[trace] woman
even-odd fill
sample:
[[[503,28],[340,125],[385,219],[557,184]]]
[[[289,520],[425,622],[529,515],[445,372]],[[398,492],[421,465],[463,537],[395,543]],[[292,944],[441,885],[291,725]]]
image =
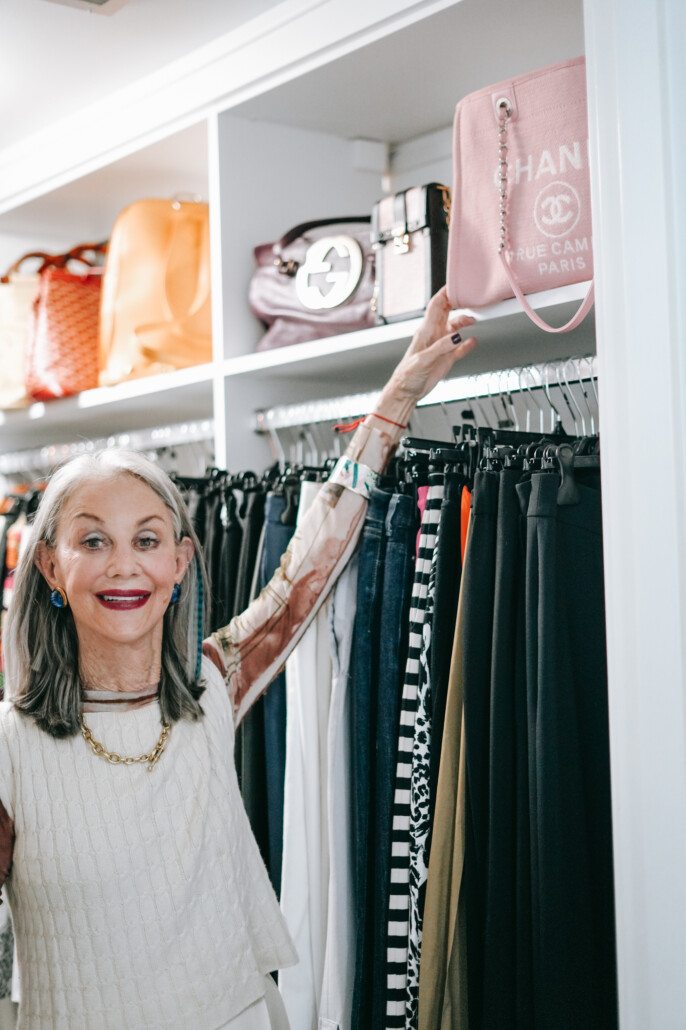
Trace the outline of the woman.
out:
[[[31,541],[17,570],[14,598],[6,623],[5,655],[10,701],[0,706],[0,885],[5,878],[15,927],[22,992],[19,1028],[81,1030],[177,1028],[252,1030],[286,1025],[269,972],[298,961],[240,801],[233,759],[233,729],[285,661],[352,553],[362,524],[369,490],[395,448],[414,406],[476,342],[455,332],[473,320],[451,316],[445,290],[432,301],[408,351],[298,531],[271,582],[248,610],[203,643],[199,631],[202,590],[201,560],[192,527],[174,486],[156,467],[136,454],[109,451],[77,459],[54,474],[37,514]]]

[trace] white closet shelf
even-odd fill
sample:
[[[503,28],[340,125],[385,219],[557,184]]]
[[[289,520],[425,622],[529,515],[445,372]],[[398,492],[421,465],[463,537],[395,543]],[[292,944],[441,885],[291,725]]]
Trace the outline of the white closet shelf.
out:
[[[42,444],[100,437],[105,433],[118,433],[186,420],[211,418],[213,365],[205,364],[185,369],[86,391],[72,397],[32,404],[24,409],[0,412],[0,451],[15,451]]]
[[[184,420],[212,417],[213,377],[244,384],[259,408],[260,383],[277,392],[282,381],[289,400],[306,400],[318,397],[325,382],[326,392],[380,388],[399,359],[421,320],[413,319],[296,345],[227,358],[215,365],[207,364],[87,391],[73,397],[35,404],[21,410],[0,412],[0,451],[11,452],[42,444],[90,438]],[[473,312],[479,346],[460,364],[460,374],[471,375],[512,364],[512,354],[516,352],[518,364],[547,361],[574,353],[594,352],[593,320],[589,318],[571,334],[547,334],[535,327],[513,299]],[[531,304],[557,325],[569,319],[589,287],[583,283],[531,295]]]
[[[283,379],[320,380],[325,377],[333,382],[360,382],[363,377],[377,379],[379,386],[398,360],[422,319],[413,319],[294,345],[225,359],[221,370],[224,377],[250,376],[252,380]],[[589,353],[595,350],[593,320],[589,318],[570,334],[548,334],[537,328],[522,311],[516,298],[476,310],[464,309],[477,320],[473,332],[481,344],[465,361],[464,368],[469,374],[507,366],[514,346],[520,363],[544,361],[563,356],[572,353]],[[580,283],[530,295],[528,299],[534,308],[555,325],[563,324],[571,318],[588,290],[589,283]]]

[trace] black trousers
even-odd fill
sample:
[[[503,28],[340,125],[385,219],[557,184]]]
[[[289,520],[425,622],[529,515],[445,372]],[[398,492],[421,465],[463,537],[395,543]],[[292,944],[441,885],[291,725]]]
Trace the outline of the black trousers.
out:
[[[539,473],[519,488],[527,523],[526,552],[526,639],[529,807],[531,834],[531,870],[535,1030],[611,1030],[617,1026],[614,913],[606,661],[599,475],[577,473],[581,501],[573,506],[557,506],[558,477]]]
[[[470,1030],[481,1027],[483,1018],[483,975],[486,881],[488,847],[491,645],[493,627],[499,478],[496,472],[478,471],[475,477],[471,506],[470,532],[462,580],[464,623],[463,652],[463,678],[466,778],[465,853],[462,889],[466,906],[466,925],[469,1017]]]
[[[212,629],[216,630],[226,625],[236,613],[235,605],[236,587],[243,534],[243,526],[238,516],[236,496],[232,490],[226,490],[222,499],[223,508],[221,538],[216,574],[212,584],[213,598],[213,620]]]
[[[521,472],[505,469],[499,475],[495,560],[493,629],[492,633],[489,730],[489,786],[484,908],[483,1019],[484,1030],[530,1030],[534,1026],[532,996],[530,861],[528,795],[528,759],[524,617],[524,536],[517,487]]]
[[[269,827],[267,801],[264,706],[261,698],[251,708],[238,728],[235,743],[235,758],[238,777],[244,804],[255,837],[265,863],[269,862]],[[264,518],[266,495],[262,489],[246,492],[242,511],[243,521],[243,532],[234,603],[237,614],[245,610],[250,602],[250,591],[258,553],[258,549]]]
[[[600,492],[599,474],[578,472],[579,504],[558,507],[558,476],[538,473],[517,483],[517,472],[477,474],[473,495],[470,540],[463,579],[465,615],[464,678],[467,791],[465,859],[463,886],[466,904],[470,1030],[613,1030],[617,1025],[613,884]]]

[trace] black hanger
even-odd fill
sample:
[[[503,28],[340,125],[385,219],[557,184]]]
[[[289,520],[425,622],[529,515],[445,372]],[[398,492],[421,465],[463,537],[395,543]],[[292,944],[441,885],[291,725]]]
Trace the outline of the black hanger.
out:
[[[574,474],[576,469],[600,469],[600,453],[581,454],[575,453],[573,446],[567,443],[562,444],[550,444],[546,447],[541,464],[541,470],[557,472],[560,476],[560,483],[557,500],[558,505],[569,505],[578,504],[581,498]]]

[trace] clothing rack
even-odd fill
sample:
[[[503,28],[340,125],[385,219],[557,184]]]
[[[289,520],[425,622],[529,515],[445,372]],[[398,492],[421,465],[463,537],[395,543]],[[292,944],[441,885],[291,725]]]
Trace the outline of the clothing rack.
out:
[[[157,451],[186,444],[200,443],[214,439],[214,425],[212,419],[186,422],[110,435],[104,438],[83,440],[46,446],[36,449],[8,453],[0,456],[0,474],[11,475],[49,470],[66,461],[82,454],[112,447],[123,447],[141,451]]]
[[[418,404],[419,408],[492,397],[515,395],[530,396],[537,399],[543,392],[548,402],[548,409],[558,410],[552,399],[554,392],[559,403],[560,395],[565,397],[574,421],[594,418],[590,411],[585,412],[571,386],[590,383],[597,407],[597,359],[595,354],[538,364],[448,379],[441,382]],[[255,415],[254,428],[257,433],[272,434],[278,430],[356,417],[373,411],[381,391],[370,392],[275,407],[257,411]]]

